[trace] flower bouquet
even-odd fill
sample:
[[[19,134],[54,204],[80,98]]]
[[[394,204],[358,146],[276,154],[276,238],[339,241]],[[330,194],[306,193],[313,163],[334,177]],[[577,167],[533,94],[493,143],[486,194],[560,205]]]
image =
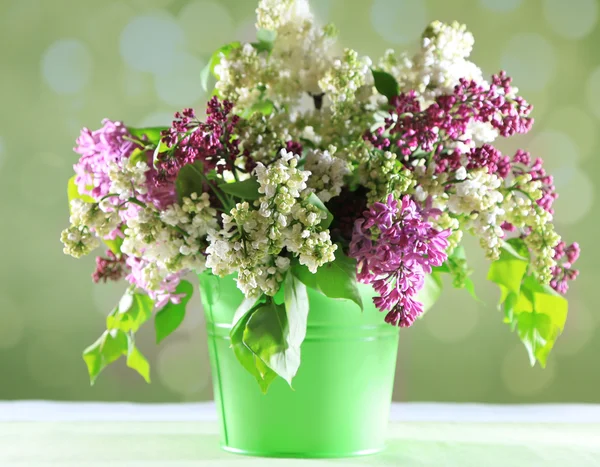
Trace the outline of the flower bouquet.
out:
[[[387,51],[379,61],[337,47],[335,27],[317,25],[305,0],[261,0],[257,10],[257,41],[250,43],[231,42],[214,53],[198,84],[216,83],[203,120],[191,108],[180,111],[169,128],[137,128],[106,119],[98,131],[82,130],[75,151],[81,155],[68,186],[71,225],[61,235],[65,253],[79,258],[104,244],[108,251],[96,260],[95,282],[124,279],[131,285],[107,319],[107,331],[83,353],[92,382],[107,365],[124,355],[128,365],[149,381],[149,364],[135,344],[134,334],[153,314],[157,343],[179,327],[194,287],[185,277],[198,273],[207,322],[228,345],[220,352],[211,348],[213,372],[239,371],[266,392],[273,383],[274,400],[291,392],[277,377],[293,385],[311,333],[332,316],[361,324],[361,309],[370,326],[388,331],[413,325],[439,296],[443,275],[450,275],[453,285],[476,296],[461,239],[465,233],[476,236],[491,263],[487,278],[500,286],[502,318],[524,343],[532,363],[544,363],[565,323],[567,282],[578,275],[573,265],[579,253],[578,244],[566,245],[554,229],[552,203],[558,195],[540,160],[523,150],[504,156],[493,144],[494,140],[528,132],[532,126],[531,109],[503,71],[487,80],[469,57],[474,40],[464,25],[433,22],[423,31],[420,49],[412,56]],[[382,386],[389,406],[395,351],[392,345]],[[229,398],[218,375],[214,394],[222,402]],[[223,358],[238,358],[240,365],[223,370]],[[384,403],[378,423],[383,427],[387,416]]]

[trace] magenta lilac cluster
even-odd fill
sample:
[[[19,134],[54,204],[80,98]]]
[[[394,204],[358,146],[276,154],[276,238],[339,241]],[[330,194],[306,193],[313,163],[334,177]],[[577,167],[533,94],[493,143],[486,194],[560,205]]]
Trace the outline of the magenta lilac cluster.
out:
[[[236,130],[240,117],[232,113],[233,104],[226,100],[221,102],[214,96],[208,103],[206,113],[207,117],[204,123],[197,119],[194,110],[189,108],[175,114],[175,119],[171,127],[167,130],[163,131],[162,140],[168,149],[159,154],[156,164],[158,171],[157,180],[159,184],[166,184],[173,183],[182,167],[197,161],[202,161],[207,172],[213,169],[220,173],[226,170],[233,170],[234,164],[240,153]]]
[[[104,118],[102,128],[91,132],[88,128],[83,128],[79,137],[76,142],[75,152],[80,154],[81,158],[74,166],[76,176],[75,181],[80,193],[89,195],[98,200],[109,193],[110,187],[110,180],[108,176],[108,168],[111,163],[118,163],[124,158],[128,158],[137,147],[125,125],[121,122],[114,122]]]
[[[375,305],[382,311],[388,311],[385,321],[391,324],[406,327],[410,326],[423,311],[423,305],[415,297],[423,287],[425,275],[432,272],[432,266],[441,266],[447,258],[446,250],[448,243],[449,230],[436,230],[427,219],[438,214],[435,210],[423,210],[407,195],[399,202],[390,194],[385,203],[381,202],[374,203],[369,210],[364,213],[364,217],[356,221],[350,248],[350,255],[357,259],[357,277],[360,282],[372,284],[379,296],[374,299]]]

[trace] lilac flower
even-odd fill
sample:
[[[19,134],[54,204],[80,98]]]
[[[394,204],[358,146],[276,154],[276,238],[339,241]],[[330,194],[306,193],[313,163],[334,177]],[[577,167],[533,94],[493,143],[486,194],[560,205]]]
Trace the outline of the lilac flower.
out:
[[[225,170],[233,170],[234,163],[240,154],[238,139],[234,137],[240,117],[232,113],[233,104],[225,99],[222,103],[214,96],[208,103],[206,112],[207,117],[205,122],[201,122],[197,119],[194,110],[189,108],[177,113],[171,127],[163,132],[162,139],[169,149],[159,154],[156,165],[158,170],[155,180],[158,185],[172,183],[183,166],[198,161],[203,161],[205,173],[214,169],[221,174]]]
[[[557,261],[557,265],[552,268],[552,278],[550,282],[550,286],[559,293],[564,294],[568,291],[568,281],[571,281],[577,278],[579,271],[573,268],[573,265],[579,257],[580,253],[580,248],[577,242],[568,246],[562,241],[555,247],[554,254],[554,259]]]
[[[84,128],[77,140],[77,146],[73,149],[82,156],[74,168],[76,175],[75,181],[80,193],[89,195],[98,200],[109,193],[110,181],[108,174],[109,163],[117,163],[122,159],[131,155],[137,145],[126,138],[131,135],[123,123],[104,119],[102,128],[94,131]]]
[[[161,309],[170,302],[177,304],[180,303],[185,294],[177,294],[176,289],[182,278],[188,271],[184,270],[161,277],[157,285],[150,282],[156,278],[148,277],[148,262],[140,258],[129,255],[126,259],[126,264],[130,269],[130,273],[124,278],[130,283],[143,290],[150,298],[154,300],[154,306],[156,310]]]
[[[92,275],[93,280],[96,284],[101,281],[106,283],[108,281],[117,281],[123,278],[126,274],[127,268],[124,255],[117,257],[111,250],[107,250],[107,257],[96,256],[96,269]]]
[[[441,266],[447,258],[446,251],[450,230],[438,231],[426,220],[439,214],[437,210],[420,209],[414,201],[406,194],[399,203],[390,193],[385,203],[381,202],[376,203],[364,213],[364,217],[356,220],[349,255],[357,259],[357,277],[360,282],[372,284],[379,296],[374,298],[375,305],[382,311],[388,311],[385,321],[391,324],[406,327],[410,326],[423,311],[423,305],[415,299],[416,294],[423,288],[425,275],[432,271],[432,266]]]

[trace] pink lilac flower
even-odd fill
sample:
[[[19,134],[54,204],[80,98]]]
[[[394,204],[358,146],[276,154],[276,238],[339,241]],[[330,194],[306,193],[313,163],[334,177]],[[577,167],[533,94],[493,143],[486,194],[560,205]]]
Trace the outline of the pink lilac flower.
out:
[[[437,165],[436,171],[457,170],[461,165],[461,153],[457,150],[451,149],[457,142],[470,143],[464,136],[470,122],[479,122],[488,123],[506,137],[529,131],[534,121],[529,117],[532,107],[520,97],[508,97],[512,91],[510,87],[511,79],[502,72],[492,77],[492,84],[487,88],[475,82],[462,79],[451,94],[439,96],[427,109],[422,109],[418,98],[414,92],[403,93],[391,99],[392,109],[383,126],[373,132],[369,131],[362,137],[377,148],[397,152],[405,157],[407,167],[412,168],[410,161],[411,156],[431,152]],[[508,160],[488,144],[484,149],[479,149],[465,155],[470,164],[479,167],[487,167],[490,172],[499,172],[501,176],[508,174]]]
[[[574,280],[578,276],[579,271],[573,268],[573,264],[576,262],[580,254],[580,248],[577,242],[567,246],[562,240],[555,248],[554,258],[557,262],[557,264],[552,270],[552,277],[550,285],[553,289],[562,294],[566,294],[568,290],[568,281]]]
[[[353,237],[350,246],[350,256],[357,258],[357,279],[363,283],[372,284],[379,296],[374,298],[375,305],[382,311],[388,311],[385,321],[391,324],[406,327],[410,326],[423,311],[423,305],[414,298],[424,285],[425,274],[431,273],[433,266],[441,266],[447,258],[446,251],[450,230],[438,231],[426,219],[439,215],[439,211],[432,209],[420,209],[414,201],[406,194],[399,203],[390,193],[385,203],[381,202],[374,203],[361,219],[355,222]]]
[[[529,153],[519,149],[513,157],[511,167],[514,175],[518,175],[527,174],[531,175],[532,181],[538,181],[542,183],[541,189],[542,193],[542,198],[537,200],[537,204],[549,213],[554,214],[552,206],[554,202],[558,197],[554,185],[553,177],[547,173],[543,167],[543,162],[541,158],[536,158],[532,163],[531,158]]]
[[[129,255],[126,259],[126,264],[130,269],[130,273],[124,278],[130,283],[141,289],[155,302],[154,307],[158,310],[162,308],[170,302],[175,304],[180,303],[185,294],[177,294],[176,289],[182,278],[188,271],[184,270],[168,275],[161,283],[159,289],[151,288],[144,278],[143,269],[149,264],[145,260]]]
[[[225,99],[222,103],[214,96],[209,102],[206,110],[207,118],[205,122],[201,122],[197,119],[193,109],[184,109],[181,113],[177,112],[171,128],[163,132],[162,140],[169,149],[158,155],[156,166],[159,172],[155,178],[156,184],[172,183],[183,166],[198,161],[203,161],[205,173],[214,169],[221,173],[225,170],[232,170],[235,162],[240,154],[239,141],[235,136],[240,117],[232,113],[233,104]]]
[[[129,140],[130,134],[123,122],[114,122],[104,118],[102,128],[94,131],[84,128],[77,140],[74,150],[82,156],[74,167],[76,175],[75,181],[80,193],[89,195],[98,200],[109,193],[110,181],[108,174],[108,168],[110,163],[119,161],[125,157],[129,157],[136,147],[135,143]]]
[[[128,269],[123,255],[117,257],[110,249],[106,253],[107,257],[102,257],[100,256],[96,257],[96,269],[92,275],[94,283],[112,281],[118,281],[126,275]]]

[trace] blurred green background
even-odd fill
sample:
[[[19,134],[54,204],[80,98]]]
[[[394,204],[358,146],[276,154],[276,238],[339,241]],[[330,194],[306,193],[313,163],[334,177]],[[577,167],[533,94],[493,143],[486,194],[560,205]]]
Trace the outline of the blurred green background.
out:
[[[197,294],[181,329],[156,348],[151,323],[139,334],[138,343],[153,364],[151,386],[119,362],[107,370],[91,388],[80,352],[104,331],[104,317],[114,305],[124,286],[92,284],[93,257],[77,261],[63,255],[58,234],[68,223],[66,184],[77,156],[71,150],[81,127],[99,128],[102,118],[120,119],[132,126],[168,124],[174,111],[188,105],[201,109],[206,98],[199,84],[199,73],[214,49],[235,39],[250,40],[254,38],[254,0],[0,0],[0,192],[1,220],[0,315],[0,399],[130,400],[135,401],[188,401],[212,398],[204,322]],[[598,0],[312,0],[319,18],[337,23],[342,43],[376,59],[388,48],[415,50],[420,33],[430,20],[464,21],[477,38],[473,59],[488,75],[504,67],[527,99],[535,105],[536,124],[531,134],[509,141],[501,147],[509,152],[521,146],[544,158],[561,195],[556,204],[556,225],[567,241],[579,241],[584,251],[579,264],[582,274],[569,293],[570,313],[564,335],[560,338],[545,370],[529,367],[526,352],[495,309],[496,289],[485,281],[486,263],[474,243],[469,249],[479,294],[486,303],[477,305],[465,292],[447,288],[439,304],[411,329],[402,331],[394,396],[396,400],[515,402],[583,401],[600,403],[600,316],[596,306],[600,281],[598,240],[600,205],[594,198],[600,195],[598,147],[600,115],[600,33]]]

